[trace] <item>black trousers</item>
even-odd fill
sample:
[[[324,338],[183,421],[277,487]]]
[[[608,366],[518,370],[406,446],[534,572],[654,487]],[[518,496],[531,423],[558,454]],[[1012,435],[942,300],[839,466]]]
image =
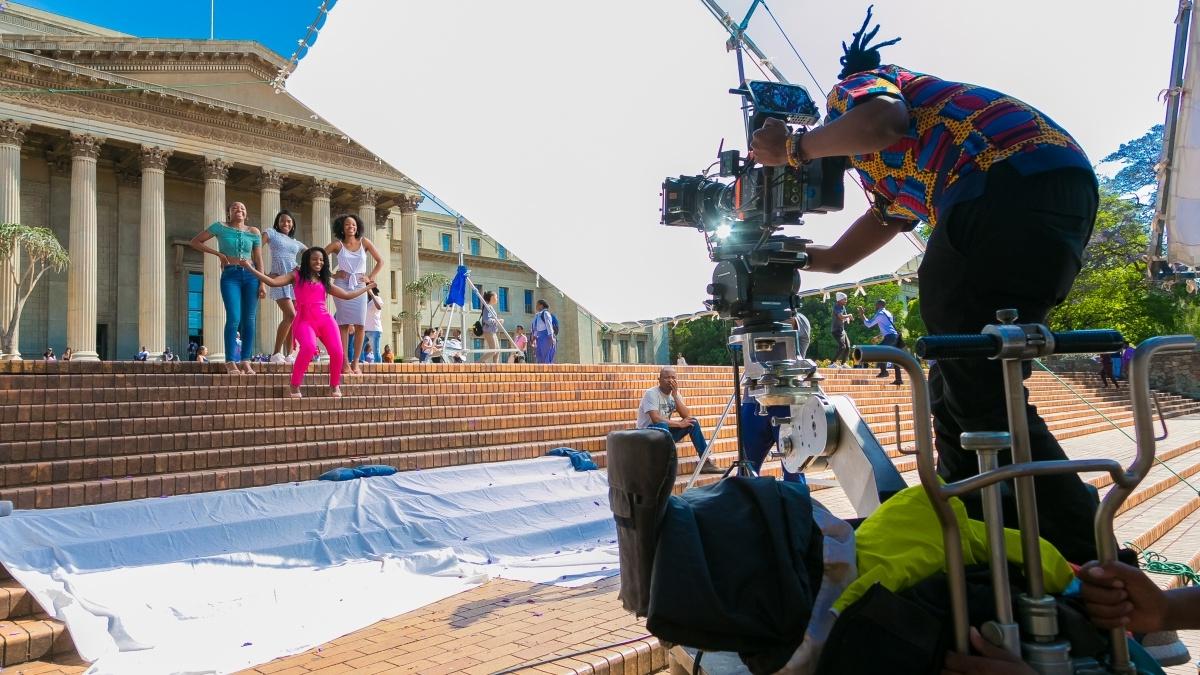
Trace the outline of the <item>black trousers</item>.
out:
[[[1063,302],[1082,265],[1082,253],[1092,231],[1098,204],[1095,176],[1084,170],[1064,169],[1023,176],[1002,162],[991,169],[983,196],[957,204],[932,233],[919,273],[921,315],[930,334],[977,333],[987,324],[995,322],[995,310],[1016,307],[1021,323],[1043,323],[1050,309]],[[999,360],[939,360],[929,371],[939,473],[950,482],[978,473],[977,456],[960,448],[961,432],[1008,430],[1002,370]],[[1039,477],[1035,481],[1041,534],[1071,561],[1081,563],[1095,558],[1093,521],[1096,499],[1077,475]],[[1033,460],[1064,459],[1066,454],[1029,401],[1025,391]],[[1011,486],[1006,486],[1005,521],[1011,527],[1018,526]],[[978,496],[965,500],[971,517],[982,518]],[[1002,455],[1001,464],[1011,463],[1010,452]],[[1031,373],[1026,363],[1025,378]]]
[[[906,346],[901,335],[895,334],[893,335],[886,335],[882,340],[880,344],[884,346],[892,346],[903,350]],[[894,381],[898,383],[902,382],[902,377],[900,368],[898,364],[893,364],[893,368],[895,372],[895,377]],[[880,376],[887,376],[887,362],[880,362]]]
[[[838,348],[833,361],[844,364],[849,357],[850,351],[850,343],[848,335],[844,331],[840,334],[835,335],[835,339],[838,343]]]

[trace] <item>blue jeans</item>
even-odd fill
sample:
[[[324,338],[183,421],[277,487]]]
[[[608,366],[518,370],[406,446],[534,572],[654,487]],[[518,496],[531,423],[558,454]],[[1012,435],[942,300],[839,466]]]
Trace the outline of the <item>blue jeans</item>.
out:
[[[382,331],[364,331],[364,352],[365,346],[368,342],[371,344],[371,354],[372,362],[376,363],[381,362],[380,342]],[[353,362],[356,353],[355,348],[355,340],[349,339],[348,360]]]
[[[775,417],[790,417],[790,406],[768,406],[768,416],[757,415],[758,404],[752,399],[744,398],[738,420],[747,459],[754,468],[756,473],[760,472],[769,450],[778,443],[779,427],[771,427],[770,420]],[[796,474],[783,470],[784,481],[806,483],[802,474]]]
[[[230,355],[229,361],[237,360],[246,361],[253,351],[258,301],[259,280],[245,268],[238,266],[228,266],[223,269],[220,281],[220,288],[226,314],[224,330],[224,340],[225,348]],[[233,356],[236,340],[239,333],[244,347],[241,354]]]
[[[660,429],[668,433],[676,443],[681,440],[686,436],[689,436],[696,450],[698,456],[702,456],[708,446],[698,421],[696,421],[690,427],[684,428],[672,428],[665,422],[651,424],[646,428],[653,428]]]

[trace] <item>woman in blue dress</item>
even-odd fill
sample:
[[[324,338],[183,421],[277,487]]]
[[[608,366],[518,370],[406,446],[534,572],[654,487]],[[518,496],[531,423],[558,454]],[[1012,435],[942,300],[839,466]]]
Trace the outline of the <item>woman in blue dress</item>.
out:
[[[269,276],[279,276],[287,274],[297,267],[299,255],[307,248],[305,244],[295,239],[296,222],[289,210],[281,210],[275,217],[273,227],[263,231],[262,241],[270,251],[270,269]],[[282,317],[276,332],[276,337],[271,358],[272,363],[286,363],[285,355],[290,353],[293,341],[291,329],[296,313],[294,304],[295,298],[293,286],[289,284],[282,287],[268,289],[268,295],[280,308]]]

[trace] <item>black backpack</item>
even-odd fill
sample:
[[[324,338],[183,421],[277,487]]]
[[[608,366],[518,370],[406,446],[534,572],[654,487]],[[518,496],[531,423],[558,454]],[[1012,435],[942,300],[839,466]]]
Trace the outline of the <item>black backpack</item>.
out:
[[[477,320],[472,327],[472,334],[478,337],[484,334],[483,328],[481,322]]]

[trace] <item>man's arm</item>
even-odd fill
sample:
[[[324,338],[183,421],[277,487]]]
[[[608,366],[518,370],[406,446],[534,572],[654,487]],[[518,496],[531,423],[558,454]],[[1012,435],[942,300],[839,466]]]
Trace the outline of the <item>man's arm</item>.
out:
[[[677,389],[672,391],[672,397],[674,398],[676,406],[676,410],[679,414],[682,420],[686,422],[693,418],[690,414],[690,410],[684,402],[684,401]]]
[[[831,156],[860,155],[874,153],[893,145],[908,133],[910,120],[906,102],[894,96],[879,95],[852,108],[833,122],[815,128],[796,139],[800,156],[807,160]],[[788,163],[786,152],[787,125],[773,118],[766,120],[761,128],[753,134],[751,145],[755,160],[767,166],[782,166]]]
[[[872,210],[868,210],[853,223],[832,246],[809,245],[806,249],[809,257],[808,271],[839,274],[880,248],[903,230],[899,224],[882,222]]]
[[[1161,630],[1181,630],[1200,629],[1200,586],[1174,589],[1164,592],[1139,569],[1119,563],[1110,563],[1102,566],[1094,562],[1086,565],[1076,573],[1082,582],[1081,595],[1093,623],[1102,628],[1123,628],[1136,633],[1155,632]]]

